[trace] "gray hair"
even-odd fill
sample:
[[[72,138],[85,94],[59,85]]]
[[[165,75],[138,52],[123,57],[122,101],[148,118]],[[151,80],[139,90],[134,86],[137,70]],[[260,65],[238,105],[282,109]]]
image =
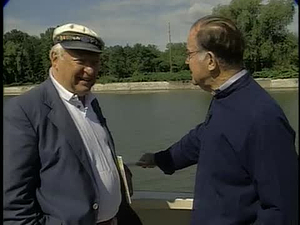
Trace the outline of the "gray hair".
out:
[[[198,32],[196,36],[197,43],[199,48],[209,51],[213,52],[216,56],[218,58],[228,66],[233,66],[237,65],[239,66],[243,64],[243,56],[245,45],[242,33],[240,31],[234,23],[234,22],[229,19],[218,16],[210,15],[202,18],[196,21],[190,29],[198,28]]]
[[[52,53],[56,53],[58,56],[58,57],[62,58],[63,53],[64,55],[65,50],[60,43],[58,43],[53,46],[52,47],[49,54],[49,58],[51,59],[51,57]]]

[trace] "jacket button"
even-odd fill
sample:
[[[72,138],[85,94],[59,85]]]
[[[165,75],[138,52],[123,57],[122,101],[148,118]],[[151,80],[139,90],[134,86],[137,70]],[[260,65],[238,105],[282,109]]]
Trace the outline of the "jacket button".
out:
[[[92,207],[93,207],[94,210],[97,210],[99,207],[100,206],[96,203],[94,203]]]

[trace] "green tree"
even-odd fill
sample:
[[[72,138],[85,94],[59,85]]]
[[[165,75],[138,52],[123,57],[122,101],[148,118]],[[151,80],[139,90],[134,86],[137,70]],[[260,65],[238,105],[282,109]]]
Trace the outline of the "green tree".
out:
[[[108,58],[108,63],[109,75],[118,78],[125,78],[130,76],[128,72],[128,70],[126,66],[126,60],[123,47],[118,45],[108,48],[108,53],[109,51]]]
[[[109,74],[109,68],[108,64],[109,58],[109,50],[106,46],[103,50],[103,51],[100,55],[100,62],[99,67],[98,78],[104,76],[108,76]]]
[[[28,57],[30,61],[31,67],[31,71],[32,69],[33,73],[29,80],[31,82],[35,83],[40,82],[44,80],[42,75],[44,72],[43,66],[41,58],[42,58],[41,49],[41,39],[38,37],[34,36],[30,36],[27,43],[29,51],[28,52]]]
[[[166,56],[167,55],[169,55],[170,48],[171,46],[172,60],[172,66],[173,72],[178,72],[182,70],[187,70],[189,65],[185,64],[186,58],[186,43],[173,43],[171,44],[167,44]]]
[[[213,9],[213,14],[228,17],[234,21],[242,32],[246,42],[246,47],[244,57],[245,64],[248,69],[252,71],[260,71],[264,68],[272,68],[277,65],[282,65],[287,66],[294,61],[296,53],[294,53],[292,57],[289,52],[293,52],[295,48],[298,44],[295,37],[290,33],[288,32],[287,27],[292,21],[295,12],[294,5],[294,1],[290,0],[270,0],[264,5],[261,0],[232,0],[229,5],[219,5]]]
[[[3,62],[4,71],[3,75],[4,83],[8,84],[14,82],[18,83],[22,83],[26,82],[35,83],[39,81],[42,81],[44,77],[39,78],[39,74],[42,74],[41,53],[40,49],[41,41],[39,38],[34,36],[30,36],[26,33],[15,29],[11,31],[4,34],[3,45],[3,57],[4,55]]]
[[[32,51],[29,40],[30,40],[30,36],[28,34],[15,29],[10,32],[5,33],[3,41],[4,53],[3,65],[5,69],[5,74],[2,75],[5,77],[4,81],[9,83],[14,82],[23,83],[21,82],[26,82],[32,78],[33,74],[33,70],[31,64],[31,60],[29,56],[29,52]]]
[[[186,63],[185,65],[186,55],[186,43],[168,43],[166,46],[166,50],[162,53],[160,55],[159,60],[160,58],[159,67],[159,71],[162,72],[169,72],[170,70],[170,49],[171,51],[172,71],[173,72],[177,72],[188,69],[188,65]]]
[[[40,34],[40,44],[38,47],[40,53],[42,68],[43,66],[43,72],[42,70],[39,74],[38,80],[42,81],[46,79],[48,77],[49,69],[51,65],[50,58],[49,60],[49,55],[52,45],[53,47],[52,35],[53,37],[53,32],[55,28],[51,27],[44,31],[46,32]]]
[[[141,44],[135,44],[132,49],[130,60],[131,60],[131,64],[133,68],[133,72],[139,72],[143,73],[150,72],[155,72],[157,68],[157,61],[155,60],[159,55],[159,51],[156,46],[152,45],[144,46]]]
[[[19,64],[20,60],[19,52],[21,52],[21,49],[20,44],[16,44],[12,41],[8,40],[6,40],[4,45],[3,48],[3,78],[4,84],[8,84],[19,81],[21,75],[20,66]]]

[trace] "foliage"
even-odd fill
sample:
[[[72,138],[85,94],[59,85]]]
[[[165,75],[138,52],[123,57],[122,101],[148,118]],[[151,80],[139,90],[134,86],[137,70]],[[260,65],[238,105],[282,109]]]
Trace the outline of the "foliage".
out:
[[[267,4],[263,4],[261,0],[232,0],[229,5],[218,6],[213,9],[213,14],[228,17],[234,21],[243,34],[246,42],[246,47],[244,57],[245,66],[252,72],[256,71],[260,71],[264,68],[272,68],[277,65],[284,66],[295,65],[299,57],[295,49],[298,49],[298,41],[296,36],[287,30],[287,26],[291,23],[295,12],[294,1],[290,0],[269,0]]]
[[[52,39],[54,28],[48,28],[45,32],[40,34],[40,40],[39,51],[40,49],[39,55],[41,59],[41,62],[43,69],[38,75],[38,79],[41,80],[47,79],[45,78],[48,77],[48,71],[50,67],[51,63],[50,65],[49,53],[51,48],[53,44]]]
[[[41,38],[34,36],[30,36],[26,33],[15,29],[11,31],[4,34],[3,41],[3,78],[4,84],[19,83],[17,84],[30,83],[37,83],[43,81],[47,76],[48,70],[50,66],[49,55],[49,51],[52,45],[52,38],[53,28],[49,28],[45,33],[41,34]]]
[[[253,75],[254,78],[263,78],[278,79],[297,78],[298,78],[299,74],[299,67],[293,66],[286,68],[279,67],[279,68],[270,69],[264,68],[262,71],[254,72]]]
[[[262,0],[232,0],[229,5],[219,5],[213,9],[212,14],[221,15],[232,19],[243,33],[246,43],[244,58],[245,67],[252,72],[254,77],[279,78],[289,78],[298,76],[299,68],[298,62],[299,58],[298,45],[298,37],[287,30],[287,26],[291,23],[295,10],[293,0],[270,0],[266,3]],[[186,43],[178,43],[166,44],[166,51],[161,51],[154,45],[143,45],[138,43],[133,46],[120,46],[120,45],[105,47],[100,57],[100,69],[98,75],[98,82],[104,83],[115,82],[160,81],[188,81],[191,79],[187,64],[185,64],[186,54]],[[29,35],[21,31],[15,29],[8,32],[3,35],[3,81],[5,85],[15,84],[38,83],[46,79],[50,65],[49,54],[52,44],[52,36],[54,28],[50,27],[38,37]],[[172,73],[170,73],[170,60],[172,63]]]
[[[134,76],[126,78],[120,78],[118,79],[114,77],[110,76],[105,76],[101,77],[96,81],[99,83],[103,83],[103,84],[107,83],[118,82],[138,82],[157,81],[181,81],[185,82],[191,80],[191,76],[189,71],[185,70],[175,73],[166,72],[148,73],[144,74],[140,73]]]

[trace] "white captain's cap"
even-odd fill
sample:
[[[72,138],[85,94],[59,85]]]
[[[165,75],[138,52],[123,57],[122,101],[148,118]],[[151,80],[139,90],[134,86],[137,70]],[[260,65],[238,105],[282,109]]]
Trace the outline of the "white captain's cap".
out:
[[[90,29],[82,25],[74,24],[75,23],[70,23],[58,27],[54,29],[53,36],[53,40],[54,44],[60,43],[65,49],[73,49],[90,51],[99,53],[103,51],[104,43],[97,33]]]

